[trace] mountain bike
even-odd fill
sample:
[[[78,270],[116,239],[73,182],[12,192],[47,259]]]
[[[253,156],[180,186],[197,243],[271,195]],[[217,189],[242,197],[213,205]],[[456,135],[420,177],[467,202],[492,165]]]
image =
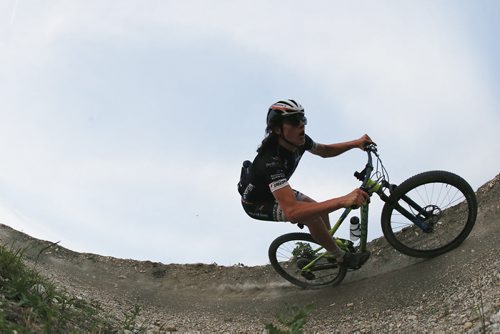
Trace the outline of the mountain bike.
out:
[[[372,195],[377,194],[384,203],[381,215],[381,223],[383,234],[391,246],[400,252],[409,256],[421,258],[431,258],[447,252],[457,247],[467,238],[475,223],[477,212],[477,202],[475,194],[470,185],[458,175],[445,171],[430,171],[415,175],[398,185],[390,183],[388,174],[377,151],[377,147],[373,144],[366,147],[368,161],[362,172],[355,172],[354,176],[362,182],[361,189]],[[317,288],[337,285],[345,278],[348,269],[336,262],[335,258],[313,239],[310,234],[297,232],[281,235],[271,243],[268,253],[271,265],[283,278],[300,287],[307,288]],[[367,241],[369,201],[359,208],[361,218],[355,217],[351,218],[351,223],[359,222],[360,236],[358,245],[352,241],[333,237],[350,213],[358,208],[346,208],[329,232],[339,247],[346,252],[362,252],[367,250]]]

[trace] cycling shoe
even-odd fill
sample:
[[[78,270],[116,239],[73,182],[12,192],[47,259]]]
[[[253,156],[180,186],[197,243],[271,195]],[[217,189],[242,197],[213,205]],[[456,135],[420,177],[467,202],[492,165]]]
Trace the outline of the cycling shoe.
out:
[[[346,252],[340,265],[349,269],[356,269],[358,268],[366,262],[369,258],[371,254],[369,251],[364,251],[366,252],[354,253]]]

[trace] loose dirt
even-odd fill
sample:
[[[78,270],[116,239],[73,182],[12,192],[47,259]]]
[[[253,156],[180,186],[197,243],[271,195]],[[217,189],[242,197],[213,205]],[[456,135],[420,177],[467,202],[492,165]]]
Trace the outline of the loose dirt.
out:
[[[392,249],[383,238],[372,241],[368,246],[373,254],[368,263],[358,271],[350,273],[339,286],[317,290],[303,290],[291,285],[277,275],[269,265],[256,267],[236,266],[229,267],[203,264],[168,264],[120,259],[92,254],[74,252],[47,241],[39,240],[0,224],[0,243],[14,249],[24,249],[26,262],[61,288],[81,298],[98,300],[109,313],[121,316],[137,305],[142,309],[137,322],[144,323],[150,332],[209,333],[262,333],[266,323],[276,323],[276,315],[285,311],[291,305],[304,306],[313,303],[314,311],[308,318],[306,333],[367,332],[500,333],[500,260],[499,256],[500,234],[500,174],[477,190],[479,208],[476,224],[470,236],[460,247],[442,256],[428,260],[416,259],[405,256]]]

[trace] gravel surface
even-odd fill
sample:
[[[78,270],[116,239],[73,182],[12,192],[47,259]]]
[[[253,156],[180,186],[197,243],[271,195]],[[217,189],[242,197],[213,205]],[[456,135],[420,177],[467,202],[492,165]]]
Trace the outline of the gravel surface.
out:
[[[307,319],[305,333],[500,333],[500,260],[499,256],[500,196],[500,174],[478,190],[479,211],[476,226],[467,240],[458,248],[437,258],[426,260],[410,258],[394,251],[383,238],[372,241],[369,246],[373,253],[372,257],[362,269],[348,274],[344,282],[336,287],[317,290],[303,290],[289,284],[277,275],[270,266],[247,267],[235,266],[165,264],[112,258],[93,254],[77,253],[58,246],[45,241],[38,240],[3,225],[0,226],[0,242],[5,245],[27,248],[26,261],[62,288],[81,298],[98,300],[107,311],[121,318],[137,304],[142,310],[138,319],[152,333],[264,333],[265,323],[277,323],[275,315],[286,312],[288,306],[303,307],[313,303],[314,310]]]

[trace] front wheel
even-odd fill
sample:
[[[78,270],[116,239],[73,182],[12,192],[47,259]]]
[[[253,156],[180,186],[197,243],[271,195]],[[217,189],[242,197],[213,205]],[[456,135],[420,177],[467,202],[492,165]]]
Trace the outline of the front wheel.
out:
[[[336,285],[340,283],[346,275],[347,269],[341,266],[330,256],[325,253],[325,249],[315,241],[310,234],[304,233],[291,233],[280,236],[271,243],[268,253],[271,265],[283,278],[296,285],[305,288],[317,288]]]
[[[474,192],[468,183],[462,178],[455,174],[443,171],[430,171],[413,176],[394,189],[382,211],[381,221],[383,233],[390,244],[399,251],[409,256],[425,258],[435,257],[451,250],[460,245],[470,233],[475,223],[477,212],[477,200]]]

